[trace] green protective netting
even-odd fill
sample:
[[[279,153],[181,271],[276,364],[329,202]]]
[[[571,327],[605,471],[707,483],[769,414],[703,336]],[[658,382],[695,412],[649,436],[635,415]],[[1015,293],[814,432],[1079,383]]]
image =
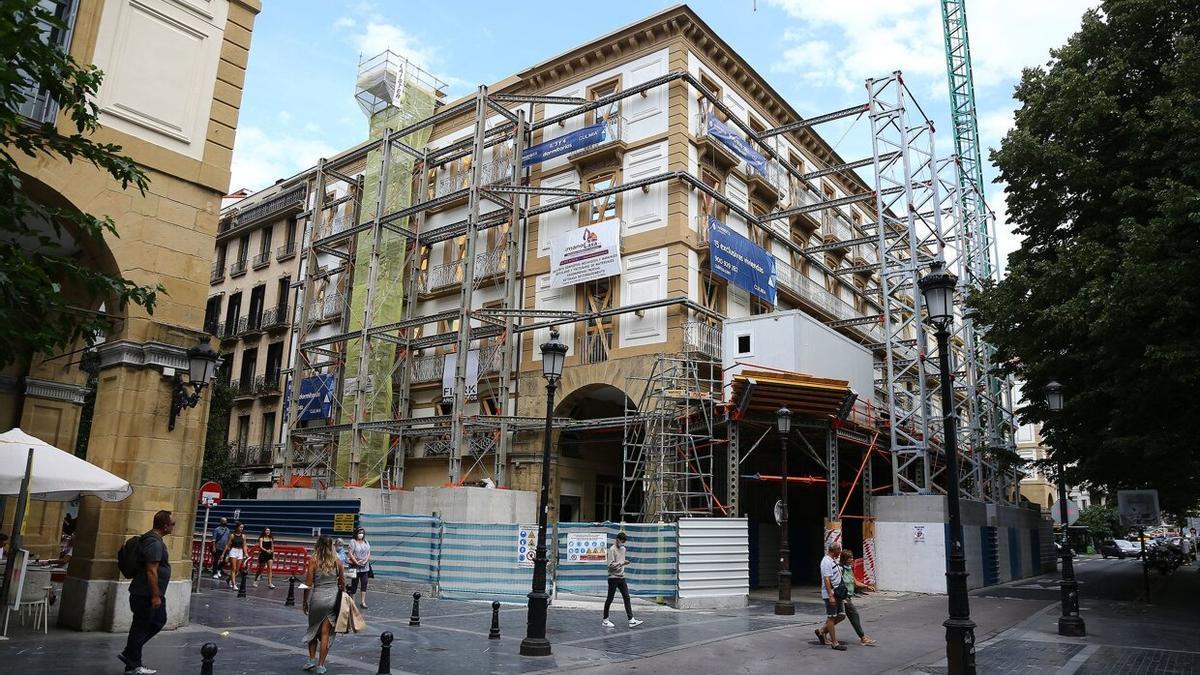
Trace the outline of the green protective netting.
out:
[[[372,326],[401,321],[404,301],[405,237],[385,228],[381,236],[379,263],[372,304]],[[374,341],[369,343],[368,368],[370,386],[360,382],[354,389],[362,391],[343,395],[342,405],[346,415],[354,415],[355,396],[364,396],[366,401],[361,422],[392,419],[394,409],[392,375],[396,357],[396,346],[388,342]],[[396,129],[433,114],[435,98],[433,92],[413,84],[404,88],[399,103],[372,115],[370,121],[370,139],[380,139],[387,129]],[[350,312],[350,331],[362,330],[368,288],[372,233],[368,231],[357,235]],[[383,214],[394,212],[410,205],[414,158],[403,152],[393,151],[390,158]],[[359,483],[367,486],[378,482],[389,448],[389,435],[378,432],[366,432],[360,440]],[[374,219],[382,161],[382,148],[368,153],[359,225]],[[352,433],[340,434],[337,457],[337,475],[349,479]],[[357,378],[362,344],[357,338],[347,342],[345,378]],[[426,145],[432,128],[427,127],[401,139],[412,147],[420,148]],[[395,221],[398,226],[407,227],[406,218]]]

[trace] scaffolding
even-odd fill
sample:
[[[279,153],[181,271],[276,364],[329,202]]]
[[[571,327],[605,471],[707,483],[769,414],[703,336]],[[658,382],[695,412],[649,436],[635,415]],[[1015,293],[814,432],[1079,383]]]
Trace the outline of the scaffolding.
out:
[[[922,267],[940,255],[946,243],[940,220],[945,216],[934,152],[932,123],[914,114],[901,74],[867,82],[868,100],[863,104],[756,132],[690,72],[674,71],[595,99],[491,92],[485,86],[456,103],[445,105],[432,77],[391,58],[370,61],[360,80],[359,101],[375,120],[413,89],[430,93],[431,114],[393,114],[374,139],[334,159],[320,161],[312,174],[302,270],[298,282],[298,318],[282,467],[282,481],[290,486],[294,473],[321,474],[327,484],[403,486],[405,461],[420,447],[424,457],[446,456],[449,483],[484,474],[503,487],[515,437],[538,434],[545,419],[515,415],[522,336],[538,344],[551,327],[585,325],[611,317],[662,310],[672,331],[721,326],[722,314],[685,296],[583,310],[526,308],[524,264],[531,218],[656,185],[677,183],[718,203],[758,233],[767,248],[800,260],[829,279],[847,271],[830,269],[823,254],[837,246],[872,246],[878,259],[852,269],[878,273],[879,293],[846,285],[864,311],[851,314],[827,309],[825,323],[869,347],[877,356],[877,392],[887,421],[895,494],[923,493],[939,490],[940,409],[916,285]],[[788,207],[757,215],[688,171],[671,170],[591,191],[534,184],[521,158],[536,133],[655,89],[683,87],[723,116],[760,150],[796,198]],[[720,382],[720,335],[700,349],[659,356],[645,381],[637,408],[618,420],[553,420],[554,429],[583,429],[606,423],[625,430],[623,511],[627,517],[648,520],[726,511],[713,490],[715,447],[728,442],[717,431],[724,421]],[[782,157],[773,137],[864,114],[870,118],[873,156],[804,172]],[[777,221],[817,214],[856,236],[839,244],[801,245],[775,227]],[[302,422],[301,385],[319,375],[332,375],[337,384],[328,421]],[[431,415],[415,415],[412,386],[432,379],[444,382],[441,408]],[[445,269],[423,268],[423,248],[461,240],[461,258]],[[457,286],[458,305],[419,314],[418,301],[435,284]],[[862,190],[836,199],[823,194],[816,181],[840,173]],[[469,119],[469,133],[439,145],[428,141],[434,125]],[[844,207],[873,202],[878,218],[874,224],[855,225]],[[427,227],[429,213],[466,204],[466,216],[454,222]],[[381,315],[377,298],[381,292],[400,293],[402,310]],[[485,286],[500,289],[498,301],[482,306],[476,293]],[[532,122],[537,103],[567,109]],[[481,250],[481,237],[498,232],[496,248]],[[478,407],[486,392],[495,409]],[[401,203],[389,197],[390,190],[405,193]],[[448,176],[446,166],[463,169]]]

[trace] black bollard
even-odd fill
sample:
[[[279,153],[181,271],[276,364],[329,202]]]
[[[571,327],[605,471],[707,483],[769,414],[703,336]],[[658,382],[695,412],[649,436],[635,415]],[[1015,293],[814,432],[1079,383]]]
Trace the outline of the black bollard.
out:
[[[382,633],[380,638],[382,644],[378,671],[378,675],[390,675],[390,646],[393,640],[393,635],[390,631]]]
[[[289,586],[286,599],[284,605],[287,606],[295,606],[295,587],[296,577],[293,575],[289,577]]]
[[[246,597],[246,579],[247,575],[244,566],[240,572],[238,583],[237,597],[242,598]]]
[[[413,592],[413,605],[409,623],[410,626],[420,626],[420,615],[419,604],[421,596],[420,592]]]
[[[501,636],[499,622],[499,612],[501,604],[497,601],[492,602],[492,618],[491,627],[489,632],[488,639],[498,640]]]
[[[218,651],[218,646],[212,642],[203,644],[201,649],[202,659],[201,675],[213,675],[213,670],[214,658]]]

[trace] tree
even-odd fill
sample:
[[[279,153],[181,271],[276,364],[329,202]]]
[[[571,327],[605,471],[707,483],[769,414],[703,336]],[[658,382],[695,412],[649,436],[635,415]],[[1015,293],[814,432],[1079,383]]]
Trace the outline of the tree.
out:
[[[1049,447],[1068,464],[1068,482],[1105,488],[1157,488],[1164,511],[1180,514],[1197,506],[1200,463],[1193,432],[1200,417],[1200,345],[1195,338],[1200,314],[1200,4],[1195,0],[1109,0],[1083,16],[1082,28],[1055,52],[1046,68],[1026,69],[1014,95],[1021,105],[1012,129],[991,156],[1007,189],[1008,217],[1024,240],[1010,258],[1008,276],[969,299],[990,342],[998,348],[998,369],[1028,383],[1023,420],[1043,423]],[[1067,404],[1061,413],[1049,414],[1039,391],[1051,379],[1064,384]]]
[[[210,388],[210,398],[207,429],[201,474],[202,481],[214,481],[220,484],[226,494],[231,494],[239,488],[240,470],[234,458],[230,456],[228,434],[230,414],[233,404],[234,390],[219,378],[214,378]]]
[[[1080,511],[1078,518],[1075,525],[1087,527],[1093,536],[1099,538],[1122,538],[1127,530],[1121,526],[1119,515],[1116,509],[1108,505],[1092,504]]]
[[[68,348],[80,340],[91,343],[96,336],[113,330],[112,315],[93,311],[104,302],[109,313],[135,304],[152,313],[161,286],[143,286],[120,276],[89,267],[61,246],[66,237],[98,244],[107,235],[118,236],[113,219],[44,205],[29,197],[16,158],[23,155],[29,158],[57,157],[68,162],[86,161],[113,178],[125,189],[132,187],[144,193],[148,183],[145,173],[130,159],[121,155],[120,146],[92,141],[87,137],[99,127],[96,100],[103,74],[93,65],[83,66],[42,36],[45,32],[66,31],[66,26],[36,0],[0,0],[0,367],[19,362],[26,369],[35,354],[51,354]],[[39,87],[54,100],[70,122],[73,133],[61,134],[53,123],[38,123],[21,114],[20,109]]]

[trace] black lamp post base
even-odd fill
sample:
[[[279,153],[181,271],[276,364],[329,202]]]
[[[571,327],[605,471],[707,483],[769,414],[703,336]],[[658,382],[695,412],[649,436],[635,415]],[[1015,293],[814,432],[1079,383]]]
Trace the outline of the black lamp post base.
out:
[[[1060,616],[1058,623],[1058,634],[1063,636],[1080,637],[1086,637],[1086,632],[1085,623],[1080,616]]]
[[[975,675],[976,671],[975,654],[975,638],[974,631],[976,624],[968,618],[950,618],[942,623],[946,630],[948,672],[969,675]]]
[[[520,655],[525,656],[550,656],[552,652],[550,642],[544,638],[530,638],[528,637],[522,640],[520,647]]]
[[[793,602],[789,601],[776,601],[774,609],[774,615],[790,616],[795,614],[795,606]]]

